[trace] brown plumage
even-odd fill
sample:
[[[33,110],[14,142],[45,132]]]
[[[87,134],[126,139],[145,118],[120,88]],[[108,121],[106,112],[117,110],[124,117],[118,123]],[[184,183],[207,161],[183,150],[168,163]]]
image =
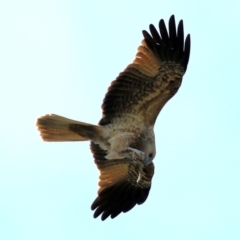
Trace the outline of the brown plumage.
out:
[[[168,32],[163,20],[160,20],[159,25],[160,35],[153,25],[150,25],[150,35],[147,31],[143,31],[144,39],[139,47],[135,59],[124,71],[120,73],[116,80],[112,82],[107,92],[103,101],[102,108],[103,113],[98,125],[94,125],[69,119],[56,115],[47,115],[42,117],[37,120],[37,125],[42,137],[44,141],[82,141],[91,140],[90,146],[97,166],[100,172],[98,195],[91,207],[94,211],[94,218],[100,215],[103,221],[110,215],[112,219],[122,212],[126,212],[133,208],[136,204],[141,204],[147,199],[151,186],[151,182],[154,172],[154,165],[152,162],[156,152],[155,147],[154,124],[159,113],[168,100],[175,95],[181,84],[183,76],[187,68],[190,54],[190,36],[188,34],[184,42],[183,21],[181,20],[176,30],[174,15],[170,17]]]

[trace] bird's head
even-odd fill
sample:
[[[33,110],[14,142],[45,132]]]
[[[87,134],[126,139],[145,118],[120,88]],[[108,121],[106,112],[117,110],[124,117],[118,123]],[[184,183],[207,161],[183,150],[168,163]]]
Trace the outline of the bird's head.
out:
[[[156,154],[155,142],[148,142],[145,146],[144,153],[145,151],[145,155],[144,164],[146,165],[150,164],[153,160]]]

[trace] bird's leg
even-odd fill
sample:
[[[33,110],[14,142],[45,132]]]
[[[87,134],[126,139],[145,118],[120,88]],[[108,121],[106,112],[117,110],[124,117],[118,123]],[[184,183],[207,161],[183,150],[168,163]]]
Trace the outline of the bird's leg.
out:
[[[133,161],[144,163],[142,162],[145,160],[146,156],[147,155],[143,152],[139,150],[134,148],[128,147],[127,150],[128,150],[127,152],[130,156]]]

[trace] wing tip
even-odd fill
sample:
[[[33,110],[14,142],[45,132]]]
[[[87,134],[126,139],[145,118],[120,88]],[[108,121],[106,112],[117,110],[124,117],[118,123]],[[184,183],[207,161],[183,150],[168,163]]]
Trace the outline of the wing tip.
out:
[[[108,191],[106,191],[106,195],[102,196],[98,196],[94,201],[91,206],[91,210],[95,211],[94,212],[93,217],[98,218],[101,214],[101,220],[103,221],[110,217],[113,219],[119,215],[119,214],[128,212],[129,211],[137,205],[139,205],[143,204],[146,200],[148,196],[150,191],[151,185],[147,188],[136,188],[135,186],[131,186],[127,184],[125,184],[125,186],[117,190],[119,190],[120,191],[115,194],[111,194],[109,195]],[[117,186],[111,186],[107,190],[111,191],[111,188]],[[127,187],[126,189],[124,188]]]
[[[159,34],[157,31],[159,38],[156,34],[155,28],[151,23],[149,26],[150,33],[145,30],[142,31],[144,39],[147,45],[155,54],[158,57],[163,61],[173,61],[181,64],[185,71],[186,71],[190,56],[190,34],[187,34],[184,42],[184,31],[183,20],[180,20],[176,28],[175,16],[176,15],[172,14],[169,19],[169,26],[168,31],[165,24],[164,19],[160,19],[159,24]],[[176,52],[179,52],[179,57],[174,57]]]

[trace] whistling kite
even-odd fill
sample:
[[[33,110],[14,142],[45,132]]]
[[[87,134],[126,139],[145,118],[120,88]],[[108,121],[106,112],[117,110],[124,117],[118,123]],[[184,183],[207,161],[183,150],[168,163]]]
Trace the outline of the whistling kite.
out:
[[[44,141],[51,141],[55,142],[66,141],[91,141],[90,147],[95,159],[95,163],[100,171],[98,196],[92,204],[91,209],[95,210],[94,217],[95,218],[102,214],[101,219],[104,220],[108,217],[114,218],[122,212],[126,212],[133,208],[136,204],[140,204],[144,203],[148,196],[154,171],[154,167],[153,160],[156,153],[154,132],[153,130],[156,119],[160,111],[169,99],[175,95],[181,84],[183,76],[187,68],[190,54],[190,35],[187,35],[184,43],[183,21],[181,19],[176,30],[174,14],[169,19],[169,30],[168,32],[163,19],[159,21],[159,27],[160,35],[152,23],[150,26],[150,34],[144,30],[143,33],[144,38],[141,44],[138,48],[136,56],[134,60],[110,85],[103,101],[102,108],[102,118],[97,125],[76,121],[52,114],[43,116],[37,120],[37,126]]]

